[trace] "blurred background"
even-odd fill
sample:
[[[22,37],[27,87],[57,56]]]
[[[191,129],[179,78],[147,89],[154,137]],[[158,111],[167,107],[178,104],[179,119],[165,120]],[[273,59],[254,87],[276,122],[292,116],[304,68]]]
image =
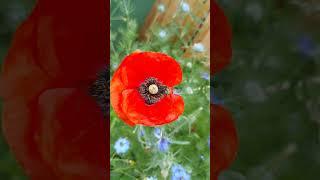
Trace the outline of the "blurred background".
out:
[[[230,66],[218,75],[215,84],[218,97],[222,99],[225,105],[231,110],[236,121],[240,142],[240,149],[236,160],[231,169],[223,174],[220,179],[225,180],[234,179],[293,180],[308,179],[312,180],[319,179],[320,157],[320,67],[320,2],[316,0],[217,0],[223,8],[230,21],[233,31],[233,60]]]
[[[306,179],[315,180],[320,177],[320,99],[319,95],[320,89],[320,76],[319,72],[320,56],[320,3],[316,0],[218,0],[218,3],[222,6],[232,25],[233,33],[233,60],[231,65],[225,70],[216,76],[214,87],[221,102],[232,112],[237,125],[240,141],[240,149],[237,158],[232,167],[221,175],[220,180],[240,180],[245,179],[260,180],[299,180]],[[4,58],[10,44],[11,38],[18,24],[25,18],[32,8],[33,0],[20,1],[16,0],[1,0],[0,5],[0,62]],[[26,179],[10,153],[4,139],[0,135],[0,179],[9,180]],[[138,0],[133,2],[136,9],[131,16],[136,19],[141,26],[153,3],[151,0]]]
[[[25,1],[17,0],[1,0],[0,3],[0,67],[5,57],[7,52],[10,45],[11,39],[17,27],[25,18],[31,10],[34,2],[34,0],[23,0]],[[24,175],[23,171],[18,165],[15,160],[13,156],[10,152],[7,144],[2,134],[2,127],[0,130],[1,134],[0,135],[0,180],[21,180],[28,179]],[[2,102],[0,99],[0,113],[1,111]]]

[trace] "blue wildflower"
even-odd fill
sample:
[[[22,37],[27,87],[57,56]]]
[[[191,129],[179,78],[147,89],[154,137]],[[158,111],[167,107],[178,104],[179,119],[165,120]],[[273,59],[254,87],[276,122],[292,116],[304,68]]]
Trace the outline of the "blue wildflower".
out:
[[[119,138],[116,142],[115,141],[114,148],[117,154],[123,154],[127,152],[130,147],[130,142],[126,139],[128,138]]]
[[[158,35],[159,35],[159,37],[163,39],[166,38],[167,34],[167,32],[163,30],[161,30]]]
[[[211,87],[210,90],[210,103],[213,104],[219,105],[220,104],[224,104],[224,101],[216,96],[214,94],[214,88]]]
[[[195,43],[192,48],[195,52],[197,52],[201,53],[205,51],[205,48],[203,44],[199,43]]]
[[[316,51],[316,46],[313,40],[313,39],[308,36],[304,36],[300,38],[299,39],[297,43],[297,47],[300,54],[301,53],[303,55],[310,57],[314,56],[314,55]]]
[[[186,13],[190,12],[190,7],[188,3],[184,2],[183,3],[182,1],[181,6],[182,11]]]
[[[162,132],[160,128],[155,128],[154,131],[154,136],[158,138],[159,140],[161,138],[162,134]]]
[[[139,131],[139,136],[144,136],[145,134],[144,128],[143,130],[142,127]]]
[[[187,172],[181,165],[177,164],[175,165],[171,168],[172,177],[171,175],[171,180],[190,180],[191,178],[189,173],[187,173]]]
[[[201,77],[206,80],[210,80],[210,76],[209,73],[203,72],[202,74],[201,72]]]
[[[163,152],[167,152],[168,151],[170,146],[170,142],[165,138],[161,138],[158,142],[158,147],[159,151]]]

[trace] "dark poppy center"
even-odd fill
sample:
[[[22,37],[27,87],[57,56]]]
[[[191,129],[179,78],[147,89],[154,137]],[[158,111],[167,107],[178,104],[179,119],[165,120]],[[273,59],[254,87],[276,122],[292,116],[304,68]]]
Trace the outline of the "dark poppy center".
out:
[[[89,88],[89,95],[93,97],[96,101],[102,112],[104,117],[106,117],[109,111],[109,91],[110,93],[109,86],[109,69],[106,67],[105,66],[98,74],[97,72],[97,77],[96,79]]]
[[[165,95],[169,94],[169,88],[161,83],[159,80],[153,77],[149,77],[151,78],[147,78],[139,87],[139,92],[144,100],[146,104],[151,105],[156,103],[160,101]]]

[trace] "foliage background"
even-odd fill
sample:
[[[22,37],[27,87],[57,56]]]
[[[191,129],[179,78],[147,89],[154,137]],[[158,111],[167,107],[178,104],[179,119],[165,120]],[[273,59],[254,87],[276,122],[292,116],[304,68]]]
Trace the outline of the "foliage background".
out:
[[[240,140],[240,150],[236,161],[231,169],[223,175],[220,179],[276,179],[287,180],[318,179],[320,175],[319,171],[320,165],[320,113],[320,94],[319,67],[320,61],[319,30],[319,1],[277,0],[270,1],[254,0],[217,0],[223,7],[232,25],[233,33],[233,62],[228,68],[217,76],[216,88],[220,97],[224,99],[225,105],[232,111],[236,121]]]
[[[319,37],[319,2],[310,0],[274,0],[270,1],[256,0],[218,0],[229,18],[233,27],[233,40],[234,54],[232,64],[224,71],[217,76],[215,86],[218,96],[233,113],[236,121],[240,139],[240,149],[237,159],[229,171],[225,172],[220,179],[233,180],[251,179],[255,180],[264,179],[299,180],[304,179],[317,179],[320,175],[319,171],[320,163],[319,126],[320,122],[319,117]],[[16,27],[26,16],[33,6],[33,0],[0,0],[0,61],[2,61],[8,49],[12,35]],[[10,153],[4,139],[0,136],[0,178],[6,180],[15,180],[26,179]],[[132,17],[137,18],[138,24],[142,22],[151,5],[151,1],[137,0],[134,4],[136,10]],[[131,135],[124,130],[116,133],[123,135]],[[136,143],[131,149],[142,149]],[[117,137],[113,136],[112,143]],[[179,136],[185,138],[185,135]]]
[[[11,39],[14,32],[17,27],[23,20],[31,10],[34,2],[33,0],[27,0],[23,1],[17,0],[1,0],[0,3],[0,67],[10,45]],[[22,180],[26,179],[21,168],[19,167],[14,158],[10,152],[6,143],[2,135],[2,127],[0,130],[1,134],[0,135],[0,179],[7,180]],[[2,109],[1,106],[2,104],[0,100],[0,113]]]

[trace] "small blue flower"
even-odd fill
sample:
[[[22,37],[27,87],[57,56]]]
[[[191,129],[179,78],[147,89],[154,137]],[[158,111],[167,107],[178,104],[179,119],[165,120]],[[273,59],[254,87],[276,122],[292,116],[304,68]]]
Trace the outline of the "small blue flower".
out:
[[[126,139],[128,138],[119,138],[116,142],[115,141],[114,148],[117,154],[123,154],[127,152],[130,147],[130,142]]]
[[[160,128],[154,128],[154,136],[158,138],[159,140],[161,138],[162,134],[162,132]]]
[[[203,44],[201,43],[195,43],[192,48],[195,52],[201,53],[205,51],[205,48]]]
[[[181,8],[183,12],[187,13],[190,12],[190,7],[188,3],[182,2],[181,4]]]
[[[165,10],[165,5],[163,4],[159,4],[157,9],[158,9],[159,12],[164,12]]]
[[[139,132],[139,136],[144,136],[145,134],[145,133],[144,129],[140,129]]]
[[[181,165],[177,164],[175,165],[171,168],[172,177],[171,175],[171,180],[189,180],[191,179],[190,174],[186,172],[186,171]]]
[[[159,151],[163,152],[167,152],[168,151],[170,146],[170,142],[165,138],[161,138],[158,142],[158,147]]]
[[[201,72],[201,77],[206,80],[210,80],[210,76],[209,73],[203,72],[202,74]]]
[[[316,51],[316,46],[312,38],[308,36],[304,36],[300,38],[299,39],[297,43],[297,47],[299,52],[300,53],[305,56],[311,57],[314,56],[314,55]]]
[[[157,177],[153,176],[149,176],[151,177],[147,177],[146,180],[157,180]]]
[[[224,104],[224,101],[216,96],[215,94],[214,96],[214,88],[210,88],[210,103],[213,104],[220,105]]]
[[[163,30],[161,30],[158,35],[159,35],[159,37],[163,39],[166,38],[167,34],[167,32]]]

